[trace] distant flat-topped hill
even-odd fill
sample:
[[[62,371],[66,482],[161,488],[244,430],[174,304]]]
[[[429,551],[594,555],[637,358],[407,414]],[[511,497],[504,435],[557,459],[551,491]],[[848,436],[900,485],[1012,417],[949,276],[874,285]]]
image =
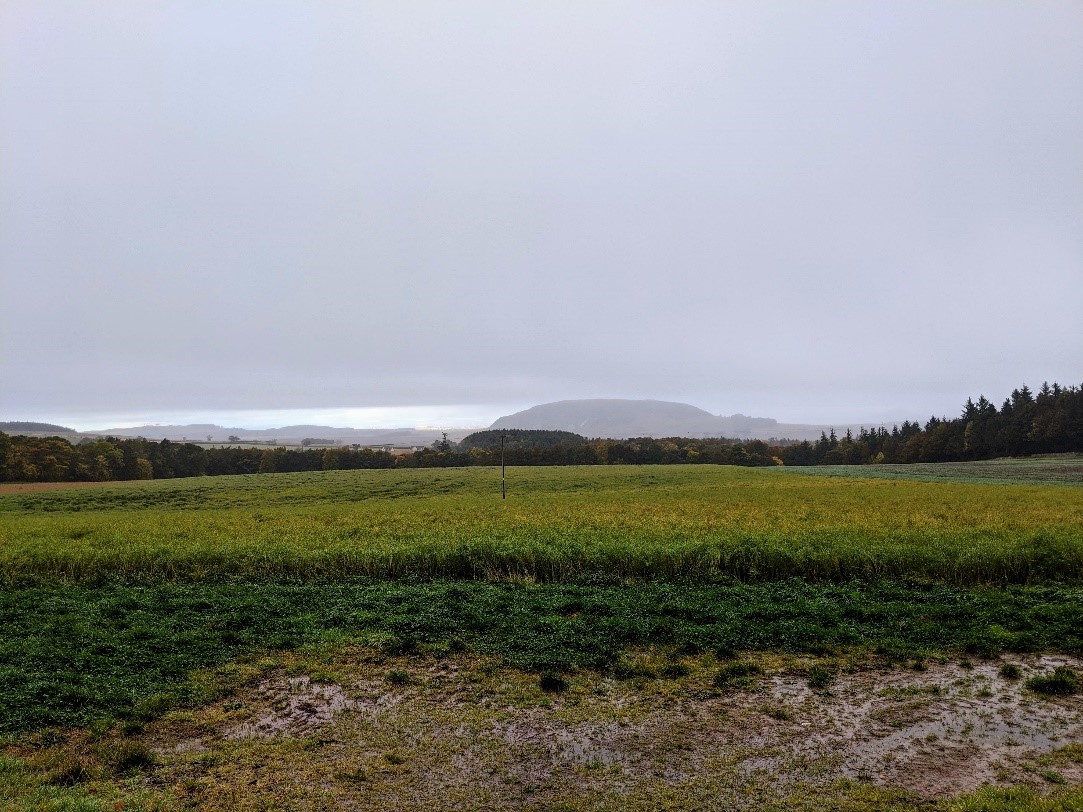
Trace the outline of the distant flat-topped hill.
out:
[[[603,437],[618,438],[651,436],[656,437],[677,436],[690,437],[711,436],[744,437],[770,431],[778,425],[774,419],[747,417],[743,415],[719,416],[688,404],[655,400],[588,399],[559,401],[540,405],[500,418],[491,425],[492,429],[536,429],[570,431],[589,437]]]

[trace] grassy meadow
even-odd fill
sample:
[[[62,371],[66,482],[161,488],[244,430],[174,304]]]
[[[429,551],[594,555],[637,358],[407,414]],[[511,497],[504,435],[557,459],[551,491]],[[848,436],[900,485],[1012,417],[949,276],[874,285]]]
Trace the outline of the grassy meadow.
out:
[[[703,578],[845,580],[855,578],[925,578],[956,584],[1078,582],[1083,575],[1083,487],[957,483],[799,476],[786,471],[705,466],[595,467],[513,469],[508,500],[500,500],[498,473],[488,469],[360,471],[192,479],[0,496],[0,576],[30,575],[84,582],[105,578],[202,579],[222,577],[385,577],[530,578],[547,581],[595,578]]]
[[[926,669],[926,663],[1047,654],[1083,655],[1083,488],[1058,459],[1032,462],[992,481],[965,467],[903,479],[891,471],[817,473],[708,466],[540,468],[510,469],[508,500],[501,500],[499,470],[473,468],[328,472],[169,480],[52,490],[8,489],[0,501],[0,810],[215,808],[211,756],[174,768],[155,736],[212,708],[239,708],[286,657],[298,672],[334,684],[345,681],[344,652],[353,652],[395,685],[406,685],[421,663],[438,675],[471,665],[485,679],[525,684],[524,712],[549,701],[546,685],[609,686],[693,685],[684,700],[709,701],[726,690],[718,676],[749,655],[780,658],[800,675],[882,668]],[[1078,789],[1048,796],[1032,789],[970,796],[929,809],[1051,809],[1083,800]],[[840,809],[911,809],[909,797],[847,783],[832,796]],[[619,792],[612,805],[515,806],[525,808],[622,808]],[[407,768],[385,759],[376,773],[406,775]],[[805,804],[776,801],[779,808],[818,808],[814,791]],[[320,808],[307,802],[279,807],[273,799],[258,808]]]

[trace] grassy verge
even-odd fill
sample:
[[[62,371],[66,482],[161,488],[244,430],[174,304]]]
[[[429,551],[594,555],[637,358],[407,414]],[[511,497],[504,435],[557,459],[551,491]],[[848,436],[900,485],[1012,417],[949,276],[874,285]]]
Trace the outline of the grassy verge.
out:
[[[924,812],[1070,812],[1083,808],[1083,789],[1078,788],[1052,793],[1042,793],[1030,788],[986,788],[954,798],[939,801],[915,798],[905,793],[864,785],[841,785],[826,789],[821,787],[795,795],[784,802],[764,807],[765,812],[821,812],[827,808],[835,812],[912,812]]]

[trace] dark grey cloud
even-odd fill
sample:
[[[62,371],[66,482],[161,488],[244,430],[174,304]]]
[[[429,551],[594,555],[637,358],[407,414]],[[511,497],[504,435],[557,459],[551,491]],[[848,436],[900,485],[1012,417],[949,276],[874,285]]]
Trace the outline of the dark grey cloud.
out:
[[[15,419],[50,413],[531,403],[569,397],[643,397],[686,400],[715,412],[764,414],[786,420],[860,420],[954,411],[969,393],[1001,397],[1021,382],[1083,383],[1083,7],[1074,2],[368,4],[119,2],[100,5],[14,0],[0,12],[0,412]]]

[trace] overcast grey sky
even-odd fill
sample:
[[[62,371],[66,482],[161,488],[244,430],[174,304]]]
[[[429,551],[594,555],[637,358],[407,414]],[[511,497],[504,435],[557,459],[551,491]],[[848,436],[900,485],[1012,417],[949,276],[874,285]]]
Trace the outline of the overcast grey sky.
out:
[[[315,415],[380,424],[487,422],[505,411],[564,397],[635,397],[682,400],[720,414],[743,413],[801,422],[865,421],[957,413],[968,394],[1001,399],[1022,382],[1083,384],[1083,2],[569,2],[293,3],[5,0],[0,6],[0,419],[50,419],[76,424],[207,419],[253,425]]]

